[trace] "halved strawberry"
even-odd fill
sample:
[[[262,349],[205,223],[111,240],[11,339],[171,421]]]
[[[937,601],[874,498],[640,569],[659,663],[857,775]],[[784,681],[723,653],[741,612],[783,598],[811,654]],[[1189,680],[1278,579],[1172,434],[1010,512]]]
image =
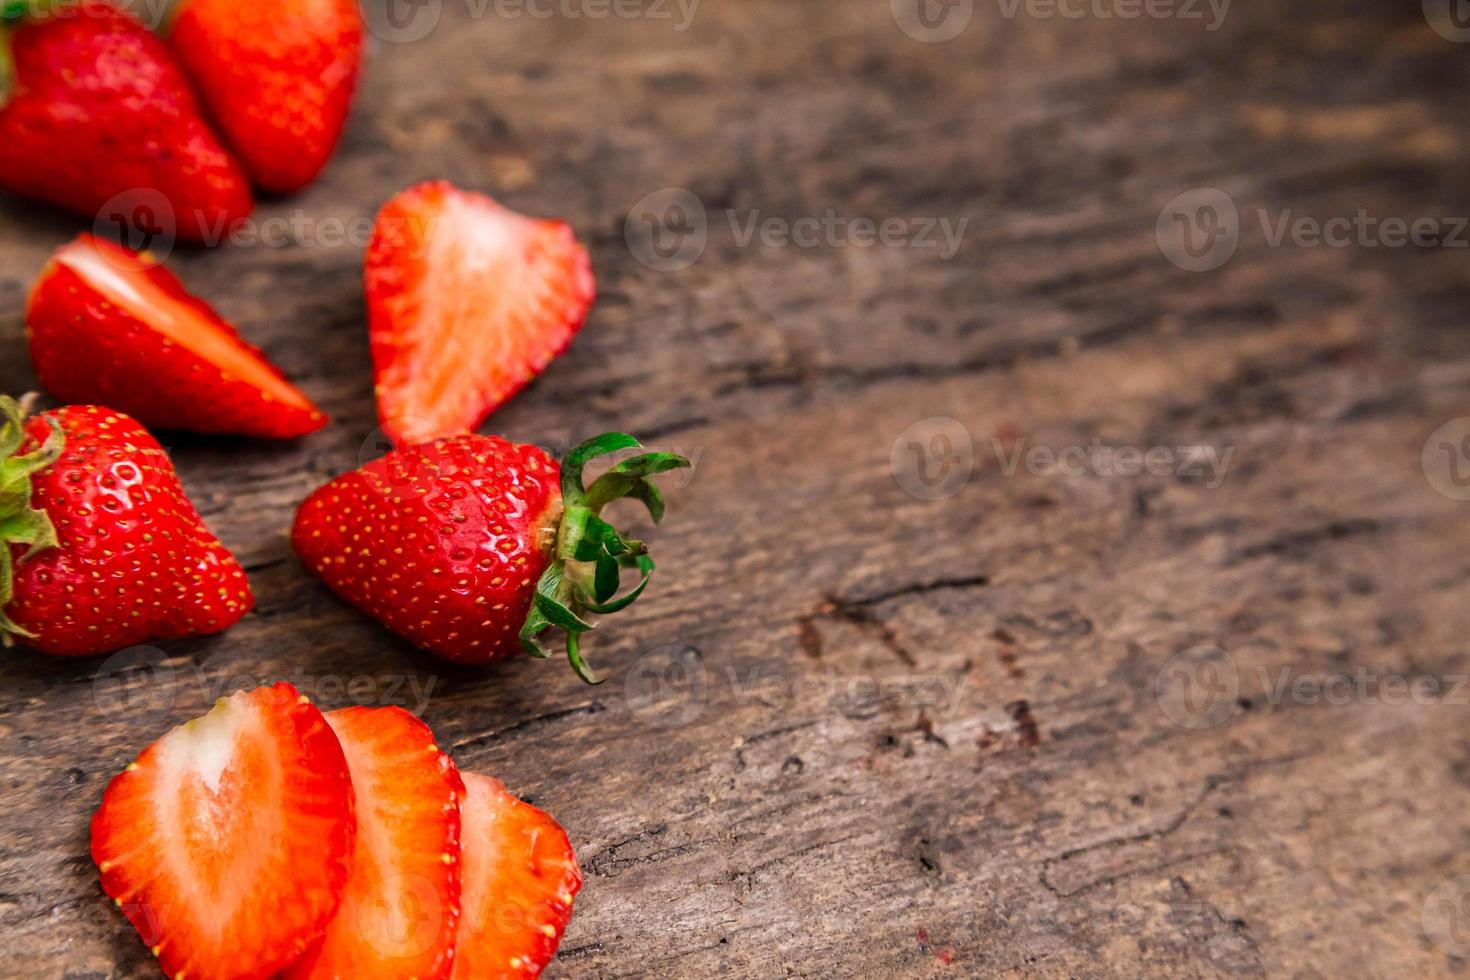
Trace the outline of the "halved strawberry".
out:
[[[345,751],[357,799],[358,829],[352,869],[340,909],[320,941],[283,975],[288,980],[323,978],[442,980],[450,975],[460,904],[459,806],[465,788],[451,759],[438,748],[429,727],[401,708],[346,708],[325,715]]]
[[[379,412],[386,434],[399,445],[471,432],[482,420],[535,377],[570,344],[592,305],[595,288],[589,257],[564,222],[527,218],[503,207],[485,195],[460,190],[442,180],[413,186],[388,202],[380,212],[365,258],[365,282]]]
[[[572,912],[573,900],[583,881],[571,844],[563,828],[549,815],[509,794],[499,780],[473,773],[462,774],[467,795],[461,807],[463,879],[462,906],[453,980],[537,977],[554,956]]]
[[[265,978],[290,963],[320,933],[337,908],[348,875],[354,830],[352,787],[342,750],[320,712],[287,683],[222,698],[210,712],[167,733],[110,782],[92,822],[92,854],[101,872],[102,887],[134,925],[170,978]]]
[[[149,427],[282,438],[296,437],[320,429],[328,421],[315,405],[207,305],[189,294],[174,275],[150,259],[104,239],[85,234],[56,252],[33,289],[27,312],[27,329],[36,373],[47,390],[66,402],[102,404],[131,415]]]

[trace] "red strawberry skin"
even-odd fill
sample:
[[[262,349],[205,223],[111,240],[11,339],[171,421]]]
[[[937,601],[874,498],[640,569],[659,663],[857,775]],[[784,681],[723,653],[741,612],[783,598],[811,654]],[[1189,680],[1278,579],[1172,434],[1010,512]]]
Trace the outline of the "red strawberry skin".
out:
[[[16,193],[45,200],[94,218],[117,194],[152,189],[165,197],[173,215],[133,216],[148,230],[198,242],[222,235],[253,209],[247,177],[208,126],[186,81],[169,56],[167,48],[132,17],[99,0],[84,0],[64,15],[24,22],[11,33],[16,75],[12,96],[0,113],[0,184]]]
[[[67,402],[105,404],[131,415],[150,427],[275,438],[294,438],[322,428],[327,417],[209,306],[189,294],[175,276],[166,269],[111,242],[86,234],[58,251],[42,273],[31,294],[26,321],[32,359],[41,382],[55,397]]]
[[[518,650],[517,634],[528,612],[536,583],[549,562],[552,532],[562,515],[558,464],[542,450],[493,437],[471,434],[399,449],[318,489],[300,506],[292,532],[293,544],[308,568],[345,600],[416,645],[450,662],[484,663],[510,656]]]
[[[337,911],[347,879],[356,826],[352,785],[342,749],[321,713],[287,683],[222,698],[210,713],[175,729],[153,744],[109,784],[91,824],[92,855],[101,872],[102,887],[138,931],[168,977],[204,980],[262,980],[294,961]]]
[[[352,869],[339,910],[322,937],[294,966],[282,974],[283,980],[333,980],[337,978],[373,978],[377,980],[448,980],[452,967],[460,906],[460,809],[465,787],[451,759],[436,745],[432,730],[401,708],[346,708],[325,715],[343,747],[354,786],[358,823]]]
[[[365,283],[379,413],[386,434],[399,445],[468,432],[544,370],[566,348],[583,325],[596,293],[589,256],[564,222],[532,219],[508,210],[485,195],[460,190],[442,180],[413,186],[387,202],[378,216],[365,259]]]
[[[19,562],[24,549],[11,547],[16,561],[14,599],[4,610],[18,626],[36,635],[25,643],[52,655],[81,656],[112,651],[153,639],[173,639],[219,632],[234,624],[253,608],[253,597],[241,566],[207,528],[184,493],[168,457],[156,440],[132,418],[97,406],[72,406],[28,419],[26,452],[43,444],[49,433],[46,418],[58,420],[67,440],[60,460],[33,476],[32,504],[48,513],[60,543]]]
[[[257,185],[273,193],[292,193],[311,183],[330,159],[345,124],[360,65],[364,29],[356,0],[284,0],[268,4],[233,0],[186,0],[172,27],[169,44]]]
[[[463,878],[461,914],[453,980],[507,980],[537,977],[554,956],[572,913],[573,900],[583,881],[573,849],[563,828],[547,814],[509,794],[498,780],[472,773],[463,774],[467,797],[461,809]]]

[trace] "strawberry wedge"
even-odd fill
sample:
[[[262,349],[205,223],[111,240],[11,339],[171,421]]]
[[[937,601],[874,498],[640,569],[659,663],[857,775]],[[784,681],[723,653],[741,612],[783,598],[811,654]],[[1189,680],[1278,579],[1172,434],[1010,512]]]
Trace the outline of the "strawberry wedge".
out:
[[[564,222],[529,218],[509,210],[485,195],[460,190],[443,180],[416,185],[393,198],[381,209],[365,259],[365,283],[379,413],[385,433],[399,446],[467,433],[546,368],[569,344],[583,324],[594,299],[595,287],[588,254]]]
[[[460,905],[460,801],[465,789],[452,760],[438,748],[429,727],[401,708],[344,708],[325,715],[346,755],[357,800],[358,829],[352,868],[340,909],[323,936],[283,977],[287,980],[331,980],[335,978],[386,980],[442,980],[450,976]]]
[[[222,698],[210,712],[167,733],[110,782],[92,822],[92,855],[100,870],[102,887],[137,930],[169,978],[267,978],[296,959],[334,915],[347,880],[355,826],[352,789],[345,758],[322,714],[286,683]]]
[[[104,239],[85,234],[56,252],[33,290],[27,312],[27,328],[32,356],[40,382],[56,397],[66,402],[103,404],[130,415],[151,428],[290,439],[320,429],[328,421],[316,406],[210,307],[188,293],[174,275],[150,259]]]
[[[572,912],[573,900],[583,881],[566,832],[551,816],[509,794],[499,780],[473,773],[462,774],[467,795],[461,809],[463,878],[462,907],[453,979],[460,980],[537,977],[554,956]]]

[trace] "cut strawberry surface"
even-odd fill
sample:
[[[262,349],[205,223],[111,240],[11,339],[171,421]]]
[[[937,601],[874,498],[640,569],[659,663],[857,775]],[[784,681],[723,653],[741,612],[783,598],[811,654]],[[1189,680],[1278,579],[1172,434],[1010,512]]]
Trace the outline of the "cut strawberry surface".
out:
[[[474,773],[463,773],[466,796],[461,808],[463,868],[462,910],[453,980],[537,977],[553,957],[572,912],[574,897],[583,882],[568,836],[551,816],[508,793],[500,781]]]
[[[348,762],[357,801],[358,828],[351,873],[340,909],[323,936],[284,976],[290,980],[321,978],[442,980],[450,975],[460,906],[460,802],[465,788],[451,759],[439,749],[429,728],[403,709],[346,708],[325,716],[339,739]]]
[[[222,698],[208,714],[174,729],[152,745],[110,783],[92,823],[92,854],[101,872],[102,887],[133,924],[170,978],[265,978],[292,962],[322,931],[338,906],[348,874],[354,831],[352,786],[343,753],[321,713],[287,683]]]
[[[189,294],[173,274],[147,258],[103,239],[86,234],[58,251],[33,290],[26,316],[30,345],[38,376],[51,392],[65,401],[101,403],[125,412],[150,426],[279,438],[296,437],[319,429],[328,421],[315,405],[207,305]]]
[[[596,292],[589,258],[565,222],[533,219],[508,210],[485,195],[460,190],[438,180],[412,187],[389,201],[380,212],[365,260],[365,279],[379,412],[385,432],[399,445],[467,433],[537,375],[567,347],[584,322]]]

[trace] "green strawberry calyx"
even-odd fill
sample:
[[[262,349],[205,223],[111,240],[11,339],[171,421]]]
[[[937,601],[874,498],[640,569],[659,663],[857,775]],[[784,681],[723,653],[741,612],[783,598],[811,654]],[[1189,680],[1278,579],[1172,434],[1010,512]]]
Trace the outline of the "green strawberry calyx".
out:
[[[8,618],[4,611],[14,598],[14,567],[17,561],[12,557],[12,546],[27,547],[17,562],[23,563],[37,553],[58,544],[55,528],[46,512],[32,504],[32,475],[56,462],[63,450],[65,437],[59,422],[49,416],[45,420],[52,430],[43,444],[28,454],[17,455],[26,440],[24,424],[27,405],[7,396],[0,396],[0,644],[11,647],[16,637],[33,638],[33,634],[25,631]]]
[[[534,600],[519,635],[522,648],[531,655],[544,660],[550,653],[537,637],[552,626],[564,630],[568,661],[581,679],[590,684],[601,683],[580,654],[580,637],[594,626],[584,618],[587,613],[610,614],[628,607],[643,594],[654,568],[646,543],[624,537],[600,515],[605,506],[624,497],[643,502],[655,524],[661,521],[665,508],[663,496],[650,477],[672,470],[692,466],[689,460],[674,453],[652,452],[633,456],[614,465],[588,487],[584,485],[584,467],[595,458],[628,449],[643,448],[631,435],[610,432],[581,443],[569,452],[561,463],[561,489],[564,510],[556,534],[550,563],[536,585]],[[623,569],[637,569],[640,582],[625,595],[617,596]]]

